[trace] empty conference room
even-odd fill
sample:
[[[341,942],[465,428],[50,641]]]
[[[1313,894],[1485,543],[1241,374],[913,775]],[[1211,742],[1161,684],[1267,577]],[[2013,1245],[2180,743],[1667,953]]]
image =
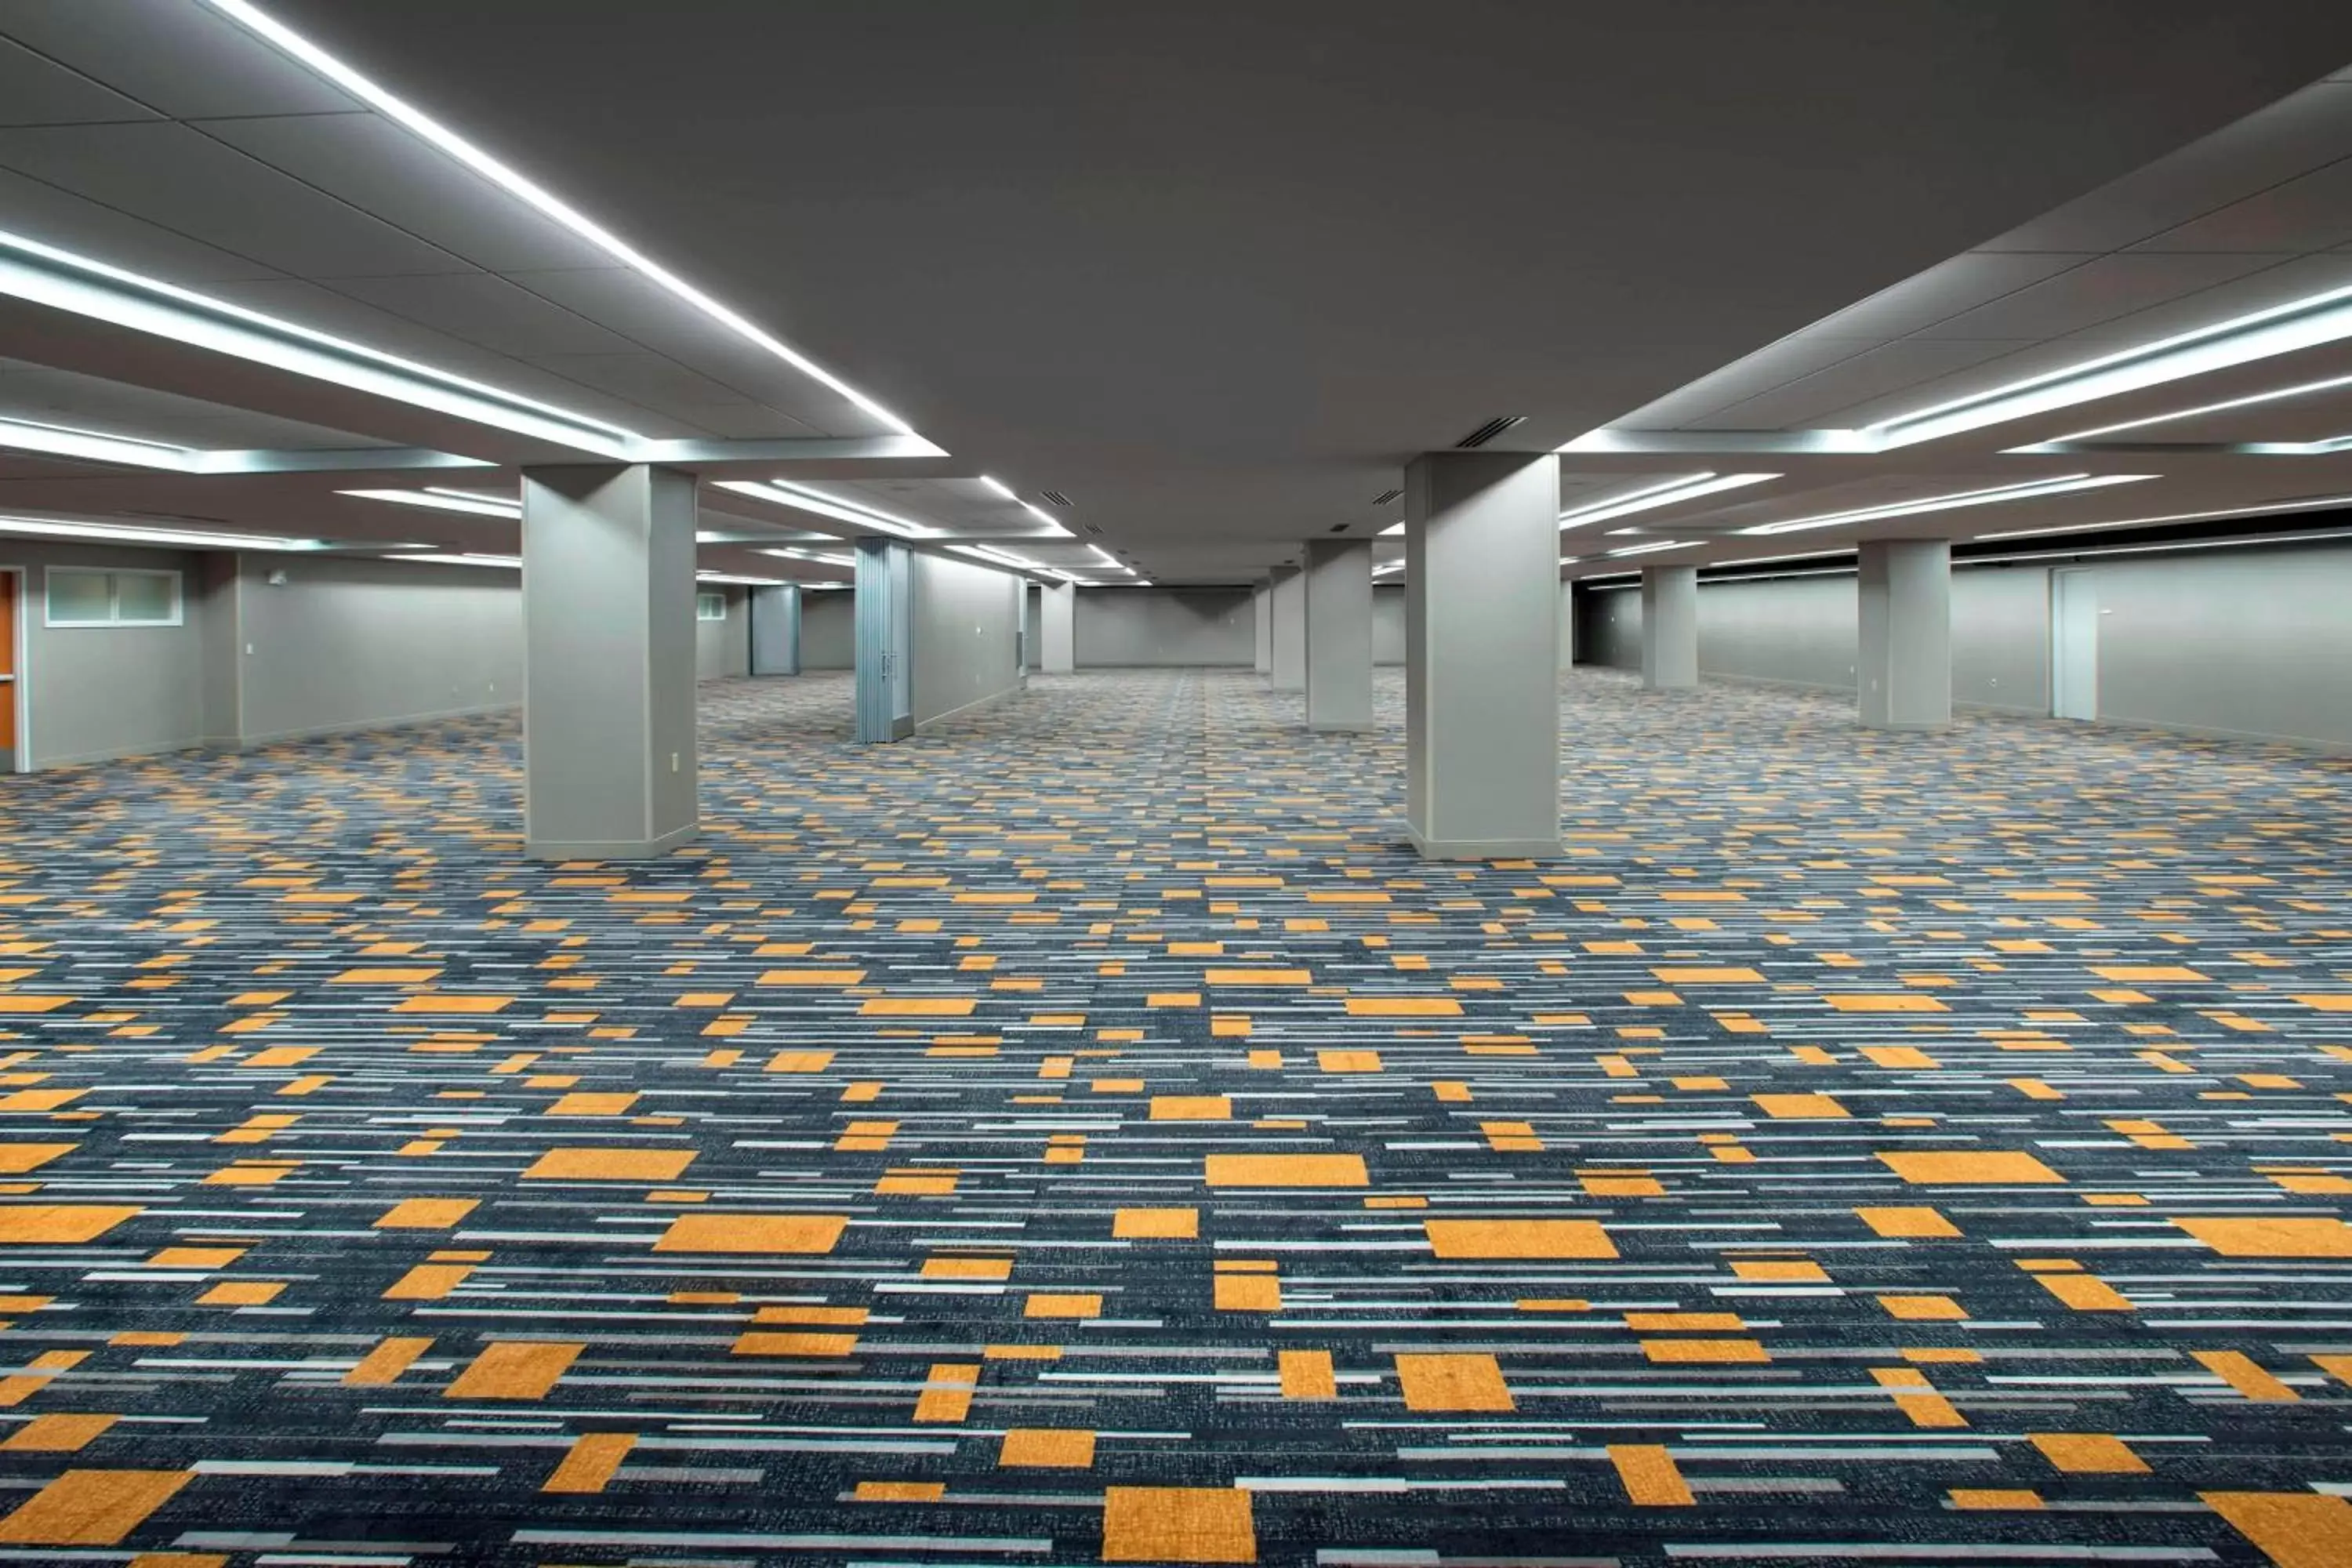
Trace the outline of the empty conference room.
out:
[[[2352,7],[2289,0],[0,0],[0,1563],[127,1568],[961,1568],[1258,1563],[1273,1568],[2352,1568]]]

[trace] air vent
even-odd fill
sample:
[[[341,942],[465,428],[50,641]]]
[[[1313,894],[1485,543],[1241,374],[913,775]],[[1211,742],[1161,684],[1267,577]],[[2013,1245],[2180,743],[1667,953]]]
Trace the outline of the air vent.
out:
[[[1457,448],[1472,448],[1483,447],[1527,420],[1527,416],[1497,416],[1481,426],[1454,444]]]
[[[1084,521],[1081,525],[1087,533],[1100,537],[1104,532],[1104,529],[1090,521]]]
[[[1039,493],[1043,499],[1051,504],[1062,508],[1069,508],[1074,504],[1066,494],[1053,489],[1043,489]]]
[[[1347,531],[1350,524],[1341,523],[1332,527],[1329,531],[1333,533],[1341,533]]]
[[[1375,506],[1383,506],[1394,501],[1402,496],[1402,489],[1392,488],[1373,498],[1371,504]],[[1463,445],[1471,445],[1475,443],[1466,442]]]

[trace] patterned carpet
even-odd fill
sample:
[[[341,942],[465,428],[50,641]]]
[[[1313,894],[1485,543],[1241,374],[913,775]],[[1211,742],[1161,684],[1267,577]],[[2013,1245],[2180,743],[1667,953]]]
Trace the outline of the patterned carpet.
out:
[[[1428,866],[1402,852],[1400,691],[1385,671],[1381,734],[1317,738],[1247,674],[1155,672],[1039,679],[1026,699],[894,748],[853,748],[842,676],[707,687],[703,844],[652,865],[522,863],[514,727],[489,721],[16,778],[0,791],[1,1020],[0,1559],[109,1564],[1265,1563],[1337,1568],[1692,1563],[2342,1563],[2352,1560],[2352,764],[2292,753],[2003,719],[1927,736],[1862,733],[1836,701],[1734,689],[1652,698],[1603,673],[1566,681],[1568,859]]]

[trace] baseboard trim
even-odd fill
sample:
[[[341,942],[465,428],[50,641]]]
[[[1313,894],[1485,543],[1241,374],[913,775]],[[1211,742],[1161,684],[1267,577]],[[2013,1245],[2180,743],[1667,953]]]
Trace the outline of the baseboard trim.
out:
[[[1565,853],[1561,838],[1518,840],[1450,840],[1432,838],[1408,825],[1408,837],[1415,851],[1425,859],[1492,859],[1559,858]]]
[[[364,720],[333,725],[303,728],[244,736],[229,742],[206,742],[226,749],[246,750],[275,744],[380,731],[393,731],[452,720],[519,712],[522,705],[519,701],[431,711],[424,713]]]
[[[656,837],[642,840],[605,841],[562,841],[525,838],[524,852],[527,858],[537,860],[604,860],[656,858],[699,837],[699,822],[689,823]]]

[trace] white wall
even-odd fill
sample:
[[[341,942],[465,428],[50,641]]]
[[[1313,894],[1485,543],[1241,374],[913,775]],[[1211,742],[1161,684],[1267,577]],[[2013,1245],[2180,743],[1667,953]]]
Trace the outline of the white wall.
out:
[[[236,658],[239,717],[232,737],[248,743],[511,707],[521,700],[523,658],[519,573],[394,561],[250,555],[240,556],[236,584],[238,634],[213,645]]]
[[[26,657],[18,676],[26,685],[27,722],[20,742],[26,744],[32,766],[42,767],[192,747],[205,739],[205,655],[212,606],[201,582],[201,558],[183,553],[89,547],[26,540],[0,543],[0,565],[23,565]],[[169,627],[48,627],[44,625],[45,565],[178,570],[182,574],[184,625]]]
[[[1248,588],[1167,589],[1139,588],[1078,589],[1076,613],[1076,664],[1079,668],[1236,666],[1252,668],[1255,658],[1254,608]]]
[[[1405,662],[1406,635],[1406,595],[1402,584],[1389,585],[1376,584],[1373,592],[1373,661],[1375,666],[1401,666]]]
[[[803,590],[802,627],[802,668],[805,671],[855,669],[855,592],[846,589]]]
[[[918,727],[1018,692],[1024,679],[1017,644],[1023,612],[1022,578],[1002,570],[919,552],[912,555],[912,712]]]
[[[698,680],[750,675],[749,591],[740,585],[698,584],[698,594],[719,593],[726,602],[726,617],[716,621],[696,620]]]
[[[2086,558],[2099,604],[2097,704],[2100,721],[2352,749],[2352,544]],[[1850,693],[1856,654],[1855,578],[1849,574],[1700,584],[1701,673],[1712,678],[1769,681]],[[1956,705],[2042,715],[2049,713],[2050,567],[2038,564],[1962,566],[1953,573],[1953,689]],[[1639,668],[1639,592],[1610,587],[1583,595],[1580,654],[1586,662]]]

